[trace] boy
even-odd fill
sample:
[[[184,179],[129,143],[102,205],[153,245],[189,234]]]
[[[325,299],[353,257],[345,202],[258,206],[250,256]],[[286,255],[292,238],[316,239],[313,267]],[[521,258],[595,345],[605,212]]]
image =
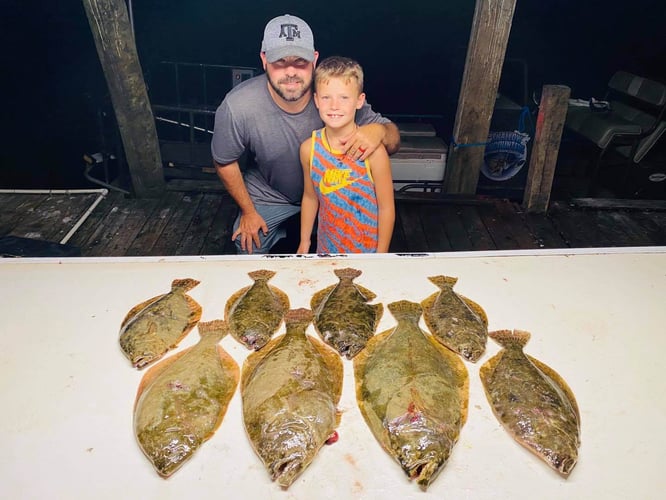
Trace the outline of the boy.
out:
[[[343,140],[356,130],[355,113],[366,102],[363,90],[363,71],[358,63],[348,58],[333,56],[322,61],[315,71],[314,82],[314,101],[325,127],[316,131],[300,146],[300,155],[304,176],[304,191],[301,206],[301,229],[300,242],[297,253],[301,254],[309,252],[314,224],[318,215],[317,254],[388,252],[395,219],[393,188],[389,158],[386,149],[380,146],[364,160],[352,158],[344,154]]]

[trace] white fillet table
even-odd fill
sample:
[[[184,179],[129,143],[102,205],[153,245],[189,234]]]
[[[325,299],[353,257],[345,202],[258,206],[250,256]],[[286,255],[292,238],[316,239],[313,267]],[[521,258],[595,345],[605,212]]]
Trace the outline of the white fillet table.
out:
[[[331,257],[238,257],[15,259],[0,260],[2,330],[0,356],[0,443],[0,488],[5,498],[117,499],[248,498],[303,499],[319,498],[403,499],[662,498],[666,487],[666,379],[663,366],[666,349],[666,247],[549,251]],[[582,419],[582,442],[578,464],[566,481],[510,438],[491,412],[478,376],[479,367],[500,349],[491,339],[485,354],[477,364],[465,362],[470,378],[469,416],[449,462],[425,494],[377,444],[356,406],[352,362],[346,360],[338,443],[324,447],[309,468],[285,492],[273,483],[249,444],[242,424],[239,390],[235,394],[221,427],[193,458],[166,481],[158,476],[135,442],[132,426],[132,411],[136,390],[144,372],[133,369],[118,347],[119,324],[130,308],[146,299],[167,292],[174,278],[196,278],[202,283],[188,293],[203,306],[202,322],[223,317],[224,305],[232,293],[252,283],[247,273],[261,268],[277,271],[270,283],[288,293],[292,308],[307,307],[314,292],[337,282],[332,270],[351,266],[364,272],[355,282],[375,292],[382,304],[404,299],[419,302],[438,290],[426,277],[442,274],[459,278],[455,291],[479,303],[487,313],[490,330],[520,328],[533,333],[525,351],[553,368],[567,381],[577,397]],[[220,343],[241,365],[249,352],[229,336]],[[198,341],[196,327],[169,356]],[[377,332],[393,327],[396,322],[386,308]]]

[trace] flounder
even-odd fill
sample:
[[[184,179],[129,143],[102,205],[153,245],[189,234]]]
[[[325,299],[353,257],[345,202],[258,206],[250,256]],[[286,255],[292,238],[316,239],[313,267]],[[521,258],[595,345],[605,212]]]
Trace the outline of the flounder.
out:
[[[254,284],[243,288],[231,296],[226,303],[225,312],[225,317],[229,324],[232,336],[248,348],[256,350],[261,349],[271,338],[278,329],[285,313],[289,308],[289,300],[287,295],[277,288],[267,283],[276,273],[268,270],[259,270],[248,273]]]
[[[271,340],[266,347],[249,355],[242,369],[241,390],[244,424],[253,447],[267,469],[272,479],[285,489],[289,487],[298,475],[308,467],[324,443],[336,435],[335,430],[339,422],[339,414],[336,407],[341,397],[343,368],[339,355],[318,339],[306,334],[306,329],[312,320],[312,312],[306,309],[296,309],[285,314],[286,334]]]
[[[372,338],[366,347],[354,360],[356,395],[360,410],[368,426],[385,451],[396,459],[410,479],[415,479],[424,492],[447,462],[467,417],[468,409],[469,380],[467,370],[461,358],[435,341],[432,336],[421,330],[418,324],[422,311],[420,304],[406,301],[389,303],[388,308],[398,322],[397,326]]]
[[[487,316],[481,307],[471,300],[456,293],[453,288],[457,282],[457,278],[445,276],[433,276],[428,278],[433,283],[440,288],[439,292],[433,294],[421,302],[424,313],[424,319],[428,327],[437,340],[450,349],[458,353],[465,359],[475,363],[485,352],[487,341]]]
[[[366,304],[376,297],[374,293],[359,285],[353,283],[353,279],[363,274],[360,270],[348,268],[334,270],[335,275],[339,278],[339,283],[328,287],[316,293],[311,300],[311,307],[315,314],[314,321],[315,329],[326,343],[331,346],[348,359],[352,359],[364,348],[368,341],[374,334],[383,312],[382,304]]]
[[[121,323],[119,342],[122,350],[131,362],[133,366],[139,369],[159,359],[167,352],[176,346],[197,323],[201,317],[201,306],[185,293],[201,283],[193,279],[177,279],[172,282],[170,293],[154,297],[137,305],[130,310]]]
[[[518,330],[499,330],[489,334],[503,349],[480,367],[480,377],[488,400],[496,417],[514,439],[545,462],[564,477],[568,476],[577,462],[580,443],[580,416],[578,407],[572,391],[563,379],[550,367],[523,352],[523,348],[530,339],[529,332]]]
[[[165,478],[170,476],[192,457],[196,450],[213,435],[221,423],[238,384],[239,368],[236,362],[218,343],[228,331],[227,325],[221,319],[197,325],[201,338],[197,344],[158,363],[145,374],[138,390],[134,412],[134,430],[139,445],[158,473]]]

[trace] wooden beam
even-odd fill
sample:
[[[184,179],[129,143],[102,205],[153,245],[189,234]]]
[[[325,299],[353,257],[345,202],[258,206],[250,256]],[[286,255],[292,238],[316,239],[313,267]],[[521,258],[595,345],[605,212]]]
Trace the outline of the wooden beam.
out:
[[[152,112],[136,49],[134,37],[131,29],[125,0],[82,0],[85,9],[108,86],[120,132],[135,194],[139,197],[156,197],[161,195],[165,188],[159,144]]]
[[[476,190],[486,142],[488,135],[514,12],[516,0],[477,0],[475,10],[453,131],[454,144],[450,146],[443,188],[447,193],[475,194]]]
[[[523,201],[523,206],[527,212],[538,213],[543,213],[547,211],[550,198],[561,138],[568,107],[568,102],[570,95],[570,88],[562,85],[544,85],[542,92],[536,124],[535,139],[531,154]]]

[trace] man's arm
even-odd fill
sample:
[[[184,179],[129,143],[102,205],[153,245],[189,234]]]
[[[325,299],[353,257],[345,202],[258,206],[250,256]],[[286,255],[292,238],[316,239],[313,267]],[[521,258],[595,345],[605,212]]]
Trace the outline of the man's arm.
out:
[[[400,146],[400,135],[398,126],[392,122],[387,123],[383,124],[384,130],[384,139],[383,137],[382,142],[388,154],[391,155],[395,153],[399,150]]]
[[[241,248],[249,253],[252,253],[252,242],[259,248],[261,246],[258,234],[259,229],[263,231],[264,235],[268,233],[268,228],[263,218],[258,214],[246,188],[240,168],[239,163],[236,161],[229,164],[223,165],[215,162],[216,172],[226,189],[238,205],[241,212],[240,223],[238,229],[232,234],[232,242],[240,235],[241,239]]]

